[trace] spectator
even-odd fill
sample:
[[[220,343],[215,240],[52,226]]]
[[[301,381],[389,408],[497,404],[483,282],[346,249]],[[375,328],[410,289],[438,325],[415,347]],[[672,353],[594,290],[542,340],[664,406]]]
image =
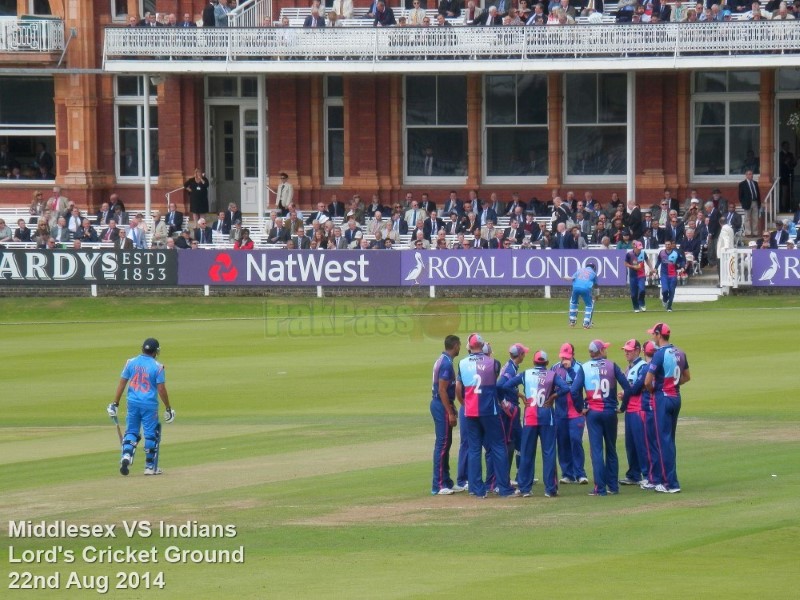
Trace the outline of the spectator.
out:
[[[218,3],[214,9],[215,27],[229,27],[229,16],[231,9],[228,4],[228,0],[219,0]]]
[[[207,226],[207,223],[204,217],[201,217],[197,222],[197,227],[195,231],[194,237],[197,242],[201,244],[211,244],[213,239],[211,227]]]
[[[254,242],[250,237],[250,233],[249,228],[242,228],[240,238],[234,242],[234,249],[239,250],[252,250],[254,247]]]
[[[205,215],[209,210],[208,192],[209,188],[209,181],[206,176],[198,167],[194,171],[194,176],[184,183],[184,187],[189,194],[190,208],[194,221],[197,223],[201,215]]]
[[[215,12],[216,5],[218,0],[210,0],[209,4],[203,9],[202,15],[203,27],[213,27],[216,25]]]
[[[780,220],[776,220],[776,230],[770,234],[770,247],[774,249],[786,244],[789,240],[789,235],[788,231],[784,227],[784,223]]]
[[[99,241],[99,238],[97,232],[88,219],[84,218],[80,227],[75,235],[75,239],[85,243],[95,243]]]
[[[223,236],[228,236],[230,232],[230,227],[226,221],[225,216],[226,214],[223,210],[218,213],[217,219],[212,227],[213,236],[216,238],[220,238]]]
[[[120,234],[120,232],[117,226],[116,222],[113,218],[109,220],[108,225],[106,229],[100,236],[100,241],[105,242],[116,242]]]
[[[32,233],[30,229],[27,225],[24,219],[18,219],[17,223],[18,227],[14,232],[12,241],[19,242],[30,242],[31,240]]]
[[[67,226],[66,218],[62,216],[57,219],[57,223],[55,228],[51,232],[51,236],[55,239],[57,243],[68,242],[71,238],[71,234]]]
[[[326,24],[324,16],[320,16],[320,11],[318,6],[312,6],[311,13],[305,19],[303,25],[304,28],[324,28]]]
[[[447,18],[459,17],[461,13],[461,5],[460,0],[441,0],[438,7],[438,13]]]
[[[386,5],[383,0],[378,0],[376,11],[374,18],[373,26],[378,27],[386,27],[396,25],[395,17],[392,9]]]
[[[153,211],[153,231],[151,241],[151,247],[156,248],[164,248],[166,245],[166,241],[169,236],[169,230],[166,224],[162,218],[160,212],[156,210],[157,211]]]
[[[175,247],[179,249],[190,249],[192,240],[191,239],[191,233],[189,229],[184,229],[181,233],[175,240]]]

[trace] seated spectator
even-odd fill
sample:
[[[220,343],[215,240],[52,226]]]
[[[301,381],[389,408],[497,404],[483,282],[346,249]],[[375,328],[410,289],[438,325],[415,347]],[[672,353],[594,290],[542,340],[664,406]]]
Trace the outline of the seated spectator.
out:
[[[13,237],[13,241],[18,242],[30,242],[32,234],[30,228],[28,228],[26,223],[24,219],[18,219],[18,227],[15,231]]]
[[[489,240],[489,249],[503,249],[503,242],[505,238],[504,231],[498,227],[494,232],[494,236]]]
[[[175,247],[179,249],[191,249],[191,243],[192,241],[191,237],[191,233],[189,229],[183,229],[181,233],[175,240]]]
[[[99,241],[99,238],[97,232],[90,222],[88,218],[84,218],[80,227],[76,233],[75,238],[85,243],[95,243]]]
[[[325,19],[320,13],[320,8],[317,6],[312,6],[310,13],[305,19],[303,25],[304,28],[324,28],[326,25]]]
[[[220,211],[217,216],[217,220],[211,228],[213,233],[212,234],[215,238],[224,236],[228,236],[230,232],[230,228],[225,218],[225,211]]]
[[[67,226],[66,218],[62,216],[57,219],[56,227],[51,230],[51,235],[56,241],[58,243],[66,242],[71,240],[72,236]]]
[[[776,229],[770,235],[770,247],[775,248],[779,246],[784,245],[788,242],[790,237],[788,232],[784,226],[783,221],[777,219],[776,224]]]
[[[621,239],[617,240],[616,249],[621,250],[629,250],[633,249],[633,245],[631,237],[630,231],[624,228],[621,233]]]
[[[4,219],[0,218],[0,243],[5,242],[9,242],[13,241],[14,235],[13,230],[9,228],[6,224]]]
[[[587,241],[581,233],[580,229],[577,225],[572,227],[570,232],[572,237],[569,245],[571,249],[580,249],[578,250],[586,249],[588,245]]]
[[[36,230],[33,232],[31,240],[37,244],[37,247],[42,248],[46,247],[47,241],[51,236],[50,233],[50,228],[45,217],[40,217],[38,221]]]
[[[695,230],[691,227],[686,229],[684,241],[681,244],[680,249],[683,253],[687,262],[687,273],[691,275],[693,273],[694,263],[697,261],[701,260],[702,252],[702,240],[695,236]]]
[[[777,244],[773,245],[773,239],[769,231],[764,231],[761,236],[756,242],[756,249],[777,249]]]
[[[254,242],[250,237],[250,233],[249,228],[242,228],[240,238],[234,242],[234,249],[239,250],[252,250],[254,247]]]
[[[153,211],[153,223],[151,245],[154,248],[164,248],[166,245],[166,240],[169,236],[169,231],[167,225],[162,218],[160,211]]]

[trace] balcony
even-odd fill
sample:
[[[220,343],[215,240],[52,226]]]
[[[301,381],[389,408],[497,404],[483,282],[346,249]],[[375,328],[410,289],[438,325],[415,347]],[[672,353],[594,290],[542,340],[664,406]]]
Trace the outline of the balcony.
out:
[[[64,22],[59,19],[52,19],[4,17],[0,17],[0,53],[50,53],[63,51],[65,42],[64,35]]]
[[[800,21],[741,21],[720,23],[620,24],[517,27],[491,27],[379,28],[349,27],[333,29],[273,28],[177,29],[105,28],[104,70],[117,73],[288,73],[411,73],[520,71],[610,71],[780,67],[797,65],[800,52]]]

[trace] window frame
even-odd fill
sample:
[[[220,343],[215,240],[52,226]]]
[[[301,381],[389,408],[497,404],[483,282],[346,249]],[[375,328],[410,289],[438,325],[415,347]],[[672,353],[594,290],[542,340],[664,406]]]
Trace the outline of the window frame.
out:
[[[519,78],[527,74],[515,73],[488,73],[483,76],[482,81],[483,92],[482,99],[482,166],[483,181],[489,184],[501,184],[505,183],[539,185],[546,185],[550,173],[549,156],[549,113],[547,99],[545,103],[545,122],[540,124],[519,124],[519,104],[520,100],[518,92]],[[532,128],[544,130],[547,142],[547,163],[545,175],[489,175],[489,129],[530,129]],[[487,99],[488,87],[486,83],[488,78],[494,76],[515,76],[515,124],[493,125],[487,123],[487,109],[488,103]],[[531,73],[544,79],[545,87],[545,99],[549,98],[549,77],[545,74]]]
[[[110,0],[110,13],[112,22],[127,22],[129,14],[128,14],[127,10],[123,13],[118,13],[116,5],[117,0]],[[139,10],[139,14],[137,16],[139,20],[143,19],[146,10],[145,7],[145,0],[138,0]],[[152,3],[152,8],[148,8],[147,11],[156,14],[156,0],[146,0]]]
[[[144,127],[144,106],[158,110],[158,99],[157,94],[153,94],[155,86],[150,86],[151,96],[146,104],[143,94],[144,88],[142,80],[141,94],[137,95],[120,96],[118,84],[121,77],[134,77],[140,80],[146,76],[132,76],[116,76],[114,81],[114,171],[116,180],[120,183],[145,183],[143,156],[144,152],[144,139],[143,135]],[[133,106],[137,108],[137,121],[136,130],[139,155],[137,159],[139,175],[123,175],[121,171],[120,124],[120,107],[128,107]],[[152,164],[150,180],[151,184],[158,184],[159,175],[152,175]],[[158,139],[158,125],[154,127],[151,121],[150,132],[155,134]],[[126,126],[123,130],[130,130]]]
[[[626,184],[628,179],[627,169],[630,162],[628,158],[632,150],[629,146],[629,131],[634,125],[632,121],[633,110],[629,107],[626,113],[625,122],[599,123],[600,86],[596,83],[595,88],[596,117],[594,122],[569,124],[567,114],[569,101],[567,92],[568,88],[567,79],[571,74],[594,75],[596,82],[600,76],[617,75],[621,73],[608,71],[597,73],[564,73],[562,81],[563,98],[562,115],[562,163],[563,183],[568,184]],[[589,174],[581,175],[569,174],[569,127],[578,128],[625,128],[625,154],[626,166],[625,173],[608,175],[600,174]],[[628,74],[624,72],[626,84],[625,92],[626,106],[630,95],[630,86],[635,86],[635,82]]]
[[[432,185],[447,185],[466,184],[469,172],[468,158],[469,154],[468,139],[469,125],[467,80],[466,75],[456,74],[452,75],[426,74],[412,74],[403,76],[402,123],[403,177],[403,183],[417,185],[423,184]],[[410,175],[408,155],[409,151],[408,136],[410,129],[463,130],[467,135],[464,156],[467,164],[463,175],[448,175],[440,176]],[[409,77],[434,77],[436,81],[435,105],[431,109],[437,116],[437,124],[409,125],[407,117],[408,81]],[[439,88],[439,77],[463,77],[465,81],[465,123],[456,125],[438,125]]]
[[[344,125],[344,90],[342,87],[342,96],[336,96],[329,95],[329,76],[324,76],[323,85],[323,163],[324,183],[331,185],[342,185],[344,181],[344,138],[346,129]],[[330,162],[330,134],[334,131],[341,131],[343,136],[342,175],[331,175],[329,166]],[[329,108],[335,108],[341,106],[343,114],[343,122],[341,128],[332,128],[329,124]]]
[[[760,140],[761,130],[762,125],[760,121],[760,90],[730,92],[727,77],[731,71],[726,71],[726,91],[704,92],[696,92],[698,72],[693,73],[691,84],[690,111],[690,156],[689,173],[690,183],[705,184],[719,182],[726,183],[739,182],[743,177],[743,173],[732,172],[731,168],[730,143],[730,132],[732,127],[746,126],[759,128],[755,139]],[[725,135],[724,150],[725,160],[722,174],[698,175],[695,169],[696,146],[698,127],[708,127],[698,125],[696,111],[699,103],[723,103],[725,112],[724,122],[721,126]],[[730,118],[730,104],[743,102],[754,103],[759,106],[759,123],[746,125],[738,124],[731,125]],[[755,149],[760,160],[760,150],[757,146]],[[759,174],[755,174],[757,179]]]

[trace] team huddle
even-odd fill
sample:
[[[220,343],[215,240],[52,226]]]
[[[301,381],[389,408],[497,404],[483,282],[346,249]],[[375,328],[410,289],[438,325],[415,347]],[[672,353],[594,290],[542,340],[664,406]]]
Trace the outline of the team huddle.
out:
[[[532,496],[537,448],[541,444],[541,472],[545,497],[557,497],[559,484],[590,484],[584,469],[583,430],[588,430],[593,481],[591,497],[619,493],[619,485],[638,485],[643,489],[664,493],[681,492],[677,474],[675,435],[681,404],[680,387],[691,379],[686,353],[670,343],[671,328],[663,322],[648,330],[653,339],[643,344],[632,338],[622,346],[627,362],[625,370],[607,357],[608,343],[595,339],[588,345],[589,359],[582,363],[575,360],[575,348],[564,342],[552,367],[545,350],[534,351],[531,369],[519,370],[531,350],[518,342],[509,348],[509,360],[504,366],[493,357],[491,347],[477,332],[468,336],[468,355],[459,361],[457,371],[454,361],[460,353],[461,341],[455,334],[445,338],[443,354],[434,362],[431,409],[436,435],[433,456],[432,495],[446,495],[466,491],[484,499],[492,491],[502,496]],[[629,469],[620,480],[616,444],[619,413],[625,414],[625,446]],[[451,478],[449,461],[453,429],[458,423],[461,438],[456,479]],[[516,480],[511,479],[511,468],[516,462]],[[484,480],[482,462],[485,449],[486,475]]]

